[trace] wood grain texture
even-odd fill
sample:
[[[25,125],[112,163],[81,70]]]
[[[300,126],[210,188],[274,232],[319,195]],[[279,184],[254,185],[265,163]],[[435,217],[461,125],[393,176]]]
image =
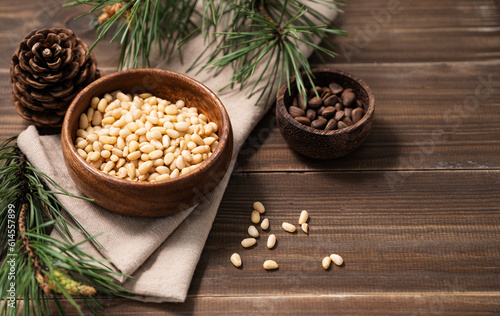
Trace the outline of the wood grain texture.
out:
[[[343,9],[345,13],[340,15],[334,24],[349,32],[349,37],[332,36],[331,40],[338,54],[335,59],[327,58],[326,62],[344,63],[405,62],[477,61],[497,59],[500,57],[500,13],[498,1],[488,0],[447,0],[438,2],[430,0],[385,0],[381,1],[349,0]],[[313,57],[311,62],[320,62],[319,58]]]
[[[78,19],[74,19],[88,12],[91,7],[82,5],[73,7],[63,7],[63,4],[69,1],[59,0],[25,0],[21,4],[15,1],[2,1],[0,15],[0,19],[2,27],[0,33],[0,58],[1,68],[8,68],[11,57],[20,41],[30,32],[35,29],[40,29],[54,27],[64,27],[69,28],[89,46],[95,41],[97,33],[90,15]],[[107,41],[103,41],[96,48],[94,52],[98,61],[98,65],[102,67],[116,67],[118,50],[116,44],[111,44]]]
[[[405,179],[393,187],[390,181],[391,172],[330,172],[246,174],[234,175],[224,197],[193,281],[190,293],[203,296],[222,295],[227,292],[240,295],[271,295],[278,293],[289,295],[329,295],[398,292],[426,293],[435,292],[489,292],[500,293],[500,196],[498,190],[500,171],[423,171],[409,174],[401,173]],[[253,201],[259,200],[266,206],[266,216],[270,222],[270,231],[262,233],[257,245],[250,249],[243,249],[238,243],[247,235]],[[300,231],[290,235],[281,228],[281,223],[285,221],[296,224],[302,209],[307,209],[310,215],[308,236]],[[323,271],[320,259],[332,253],[337,253],[344,257],[345,266]],[[261,267],[265,259],[275,259],[280,265],[279,271],[267,272]],[[228,257],[234,252],[240,253],[244,267],[240,270],[233,268]],[[265,247],[266,238],[271,233],[277,234],[277,247],[271,251]]]
[[[100,304],[105,308],[99,315],[118,315],[122,316],[137,315],[246,315],[323,315],[327,314],[344,315],[472,315],[493,315],[500,312],[500,304],[489,295],[478,293],[467,295],[434,294],[428,295],[402,294],[386,293],[386,295],[358,295],[354,296],[346,295],[316,296],[307,295],[301,296],[266,296],[244,297],[228,295],[221,297],[188,297],[184,304],[149,304],[123,299],[99,299]],[[75,316],[79,314],[73,312],[69,303],[63,301],[62,305],[68,310],[67,316]],[[85,315],[91,315],[91,310],[83,308]],[[232,307],[238,307],[234,311]]]
[[[384,64],[329,64],[329,66],[351,73],[361,78],[370,86],[375,96],[375,112],[371,133],[359,149],[343,158],[325,161],[307,159],[289,148],[276,126],[274,109],[261,121],[247,140],[245,145],[240,153],[237,170],[248,172],[287,170],[405,170],[436,169],[499,169],[500,163],[500,123],[500,75],[500,61],[491,62]]]
[[[331,37],[339,56],[324,62],[314,56],[309,60],[316,66],[330,66],[352,73],[366,81],[375,93],[376,109],[371,134],[359,149],[344,158],[322,162],[302,157],[288,148],[275,125],[273,110],[259,123],[243,147],[193,279],[186,302],[182,304],[148,304],[120,298],[98,297],[105,309],[99,315],[264,314],[312,314],[403,315],[492,315],[500,313],[500,93],[500,1],[496,0],[390,0],[350,0],[335,23],[351,33],[350,37]],[[69,27],[89,45],[97,38],[90,17],[74,20],[90,7],[62,8],[63,0],[26,0],[22,2],[2,1],[0,7],[0,140],[18,134],[29,125],[16,114],[10,101],[9,70],[10,58],[18,42],[34,28]],[[239,243],[246,236],[252,202],[261,200],[266,206],[272,229],[261,235],[255,248],[243,249]],[[116,69],[117,45],[103,42],[96,47],[95,54],[100,68],[109,73]],[[285,220],[295,223],[302,208],[310,211],[310,234],[284,232],[279,226]],[[345,265],[325,271],[321,266],[321,258],[335,251],[344,257]],[[277,260],[281,267],[275,272],[264,271],[261,264],[266,258]],[[263,246],[269,232],[278,235],[278,246],[272,251]],[[235,269],[228,259],[233,252],[239,252],[243,259],[243,269]],[[68,315],[75,315],[73,307],[64,302]]]

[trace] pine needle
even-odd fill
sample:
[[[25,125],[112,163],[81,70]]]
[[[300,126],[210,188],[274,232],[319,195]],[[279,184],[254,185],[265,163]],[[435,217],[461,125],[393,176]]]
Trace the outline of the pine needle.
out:
[[[109,261],[96,259],[88,255],[80,246],[88,242],[98,243],[93,235],[78,243],[73,243],[70,228],[82,233],[81,226],[56,198],[57,193],[77,198],[64,190],[54,181],[30,164],[16,145],[10,145],[16,138],[11,138],[0,144],[0,223],[2,258],[0,269],[0,284],[2,284],[0,315],[16,315],[20,313],[24,315],[50,315],[48,300],[54,301],[59,313],[64,316],[65,312],[58,300],[58,295],[63,297],[71,303],[78,313],[82,315],[81,309],[74,298],[81,296],[91,309],[100,308],[95,300],[84,299],[89,295],[93,295],[96,291],[110,295],[132,295],[118,284],[114,277],[121,274],[110,269],[107,265]],[[63,239],[61,240],[51,237],[50,232],[55,229]],[[70,215],[77,225],[74,225],[64,218],[63,213]],[[44,182],[50,183],[56,190],[50,190]]]
[[[282,84],[284,75],[290,85],[291,74],[295,76],[299,93],[305,93],[301,72],[305,72],[309,82],[312,78],[312,73],[306,57],[296,46],[301,43],[312,48],[316,54],[336,57],[332,44],[326,43],[327,48],[314,44],[315,38],[326,41],[328,34],[347,35],[343,30],[326,27],[330,21],[322,13],[302,1],[294,0],[242,0],[224,1],[202,0],[201,12],[195,10],[196,0],[177,1],[173,0],[131,0],[127,1],[113,0],[78,0],[65,4],[69,6],[85,4],[91,6],[88,14],[95,13],[120,2],[125,5],[98,28],[98,37],[88,52],[111,31],[115,32],[111,40],[120,37],[121,50],[118,69],[125,67],[149,67],[151,55],[158,50],[167,61],[175,51],[181,52],[182,46],[197,33],[201,33],[208,47],[215,48],[205,50],[187,70],[192,70],[204,54],[209,54],[206,62],[199,71],[213,70],[215,77],[224,67],[233,67],[232,80],[224,87],[231,88],[238,83],[242,90],[255,74],[259,81],[267,75],[266,87],[262,89],[259,102],[266,93],[266,106],[272,97],[271,92],[276,84]],[[329,10],[342,11],[343,2],[322,0],[307,1]],[[284,68],[258,67],[263,63],[268,64],[271,58]],[[255,93],[255,84],[252,84],[248,97]],[[194,23],[200,15],[200,24]],[[320,24],[316,24],[313,19],[318,20]]]

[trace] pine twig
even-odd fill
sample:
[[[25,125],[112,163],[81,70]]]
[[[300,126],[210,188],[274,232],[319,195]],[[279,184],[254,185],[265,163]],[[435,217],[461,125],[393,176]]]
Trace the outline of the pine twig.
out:
[[[326,41],[328,34],[348,35],[344,31],[327,27],[330,21],[319,11],[299,0],[236,0],[226,1],[202,0],[202,12],[194,11],[196,0],[175,1],[171,0],[160,1],[146,0],[76,0],[66,5],[88,4],[92,7],[88,14],[104,10],[101,14],[101,24],[98,29],[99,35],[89,51],[116,25],[116,30],[111,40],[119,39],[121,47],[118,69],[127,66],[138,67],[142,59],[142,66],[150,66],[149,59],[156,47],[167,60],[174,51],[174,47],[181,48],[194,34],[201,33],[208,46],[215,49],[205,50],[188,69],[189,72],[204,54],[209,54],[206,63],[201,67],[201,71],[213,69],[216,76],[225,67],[233,67],[233,77],[226,87],[232,87],[238,83],[243,90],[249,78],[256,75],[258,80],[263,79],[267,73],[268,80],[256,103],[266,96],[265,105],[269,104],[272,88],[286,80],[290,86],[290,76],[295,75],[299,92],[305,92],[305,85],[300,74],[304,70],[308,81],[312,82],[312,73],[307,59],[297,47],[300,42],[312,48],[316,53],[336,57],[332,44],[327,43],[325,48],[314,44],[314,37]],[[323,8],[343,12],[338,8],[344,4],[338,1],[309,0]],[[282,67],[257,67],[264,64],[268,64],[271,59]],[[252,85],[247,94],[248,98],[255,93],[255,85]],[[194,21],[201,14],[201,22],[198,26]]]
[[[33,167],[16,145],[8,145],[16,139],[12,138],[0,144],[0,230],[2,234],[0,247],[5,255],[0,265],[0,284],[8,286],[8,290],[0,292],[0,315],[18,315],[21,311],[25,315],[50,315],[48,300],[53,299],[61,315],[66,314],[59,303],[57,295],[61,295],[71,303],[80,314],[83,313],[73,297],[80,296],[94,310],[95,300],[86,300],[85,297],[91,297],[98,292],[113,295],[130,295],[131,293],[117,284],[112,275],[122,275],[111,270],[106,266],[107,261],[93,258],[80,249],[78,244],[71,243],[72,238],[69,228],[82,232],[65,219],[61,212],[68,212],[53,195],[58,194],[72,195],[62,189],[51,179]],[[63,239],[62,241],[49,236],[51,229],[56,229]],[[44,181],[52,184],[58,191],[49,190]],[[92,236],[83,242],[94,240]]]

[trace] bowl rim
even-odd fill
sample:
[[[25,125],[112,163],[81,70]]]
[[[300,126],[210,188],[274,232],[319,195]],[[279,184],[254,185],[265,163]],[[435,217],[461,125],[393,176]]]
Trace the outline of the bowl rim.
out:
[[[279,91],[276,103],[276,106],[281,115],[294,126],[307,132],[323,136],[337,135],[351,132],[364,124],[373,117],[375,106],[375,98],[371,89],[363,80],[351,74],[334,68],[323,67],[321,68],[315,68],[311,69],[311,74],[324,73],[333,73],[350,78],[352,80],[356,81],[366,92],[368,96],[368,108],[361,120],[352,125],[342,129],[330,130],[319,130],[302,124],[297,121],[290,115],[284,102],[284,97],[288,90],[288,83],[284,83],[281,87]],[[290,78],[290,86],[294,86],[296,77],[295,75]],[[303,71],[300,75],[304,76],[307,72]]]
[[[64,118],[61,133],[61,142],[69,148],[70,155],[78,160],[86,171],[95,176],[98,180],[111,181],[118,185],[133,188],[151,188],[167,186],[188,181],[211,166],[214,162],[222,156],[223,151],[231,140],[232,128],[228,113],[223,104],[216,94],[203,84],[197,80],[184,74],[170,70],[154,68],[139,68],[135,69],[130,69],[114,72],[97,79],[88,85],[77,94],[70,104]],[[187,173],[172,179],[168,179],[160,181],[132,181],[111,176],[93,167],[79,155],[69,132],[70,129],[69,124],[70,116],[74,113],[76,105],[86,94],[91,93],[96,87],[116,78],[139,74],[145,74],[150,73],[173,75],[179,77],[200,88],[208,95],[212,97],[217,105],[217,109],[221,112],[223,122],[222,126],[218,126],[218,130],[222,131],[219,137],[219,144],[216,149],[208,159],[202,162],[198,167]],[[227,129],[223,127],[227,126]]]

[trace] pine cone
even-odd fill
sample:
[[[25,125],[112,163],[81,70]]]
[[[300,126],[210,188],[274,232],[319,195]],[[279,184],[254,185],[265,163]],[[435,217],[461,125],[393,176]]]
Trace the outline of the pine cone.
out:
[[[88,49],[87,45],[70,30],[61,28],[53,28],[31,31],[18,46],[11,60],[11,65],[10,69],[12,92],[11,98],[19,115],[25,119],[32,121],[37,127],[60,127],[67,109],[73,98],[88,84],[100,77],[96,61],[92,54],[86,56]]]

